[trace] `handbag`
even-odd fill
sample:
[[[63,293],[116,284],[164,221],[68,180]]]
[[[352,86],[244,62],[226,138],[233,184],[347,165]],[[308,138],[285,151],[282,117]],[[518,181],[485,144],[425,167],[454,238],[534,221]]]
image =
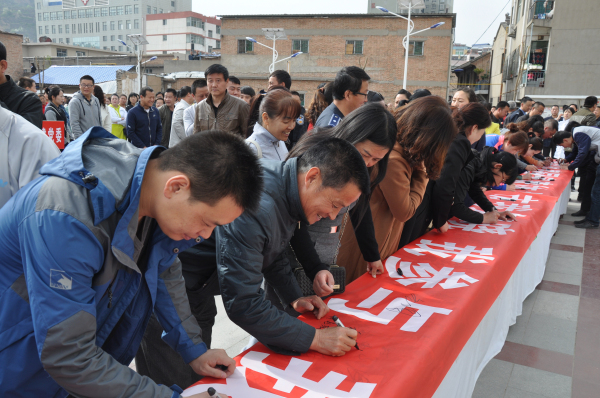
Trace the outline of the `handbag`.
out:
[[[346,282],[346,269],[335,264],[329,266],[329,270],[334,278],[333,293],[321,299],[325,299],[333,295],[343,293],[345,292]],[[294,275],[296,279],[304,297],[316,295],[313,289],[313,283],[307,276],[303,268],[295,257],[296,264],[299,266],[293,269]],[[340,234],[339,240],[334,258],[334,263],[337,262],[341,241],[349,216],[347,211],[344,217],[343,225]]]

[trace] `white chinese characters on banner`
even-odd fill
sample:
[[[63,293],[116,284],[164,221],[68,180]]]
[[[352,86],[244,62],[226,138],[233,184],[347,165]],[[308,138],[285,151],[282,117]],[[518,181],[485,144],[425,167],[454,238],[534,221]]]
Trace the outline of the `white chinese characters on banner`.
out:
[[[493,200],[507,200],[518,201],[522,204],[528,204],[532,202],[538,202],[538,200],[533,199],[533,196],[529,195],[523,195],[523,199],[521,199],[521,195],[517,194],[513,195],[509,194],[492,194],[489,198]]]
[[[355,316],[361,319],[380,324],[387,325],[397,316],[402,313],[410,316],[400,329],[401,331],[415,332],[419,330],[430,318],[434,314],[449,315],[452,310],[424,305],[416,299],[412,301],[405,297],[397,297],[384,307],[379,314],[374,314],[366,310],[357,309],[346,306],[347,300],[333,298],[327,303],[330,309],[337,312]],[[359,308],[364,308],[369,309],[385,300],[393,291],[384,288],[380,288],[368,298],[356,306]]]
[[[306,398],[347,398],[362,397],[369,398],[376,387],[376,383],[368,383],[356,382],[349,392],[343,391],[336,388],[348,377],[344,375],[330,370],[319,382],[303,377],[304,373],[309,369],[312,363],[298,358],[292,358],[285,370],[262,363],[270,354],[254,351],[250,351],[240,360],[241,366],[237,367],[233,375],[226,379],[226,384],[216,384],[212,385],[204,384],[190,388],[184,392],[183,397],[205,392],[211,385],[220,393],[235,397],[270,398],[281,397],[276,394],[250,387],[246,378],[248,369],[273,378],[277,380],[273,389],[289,394],[296,386],[308,391],[301,397]]]
[[[478,280],[467,275],[463,272],[453,272],[454,268],[444,267],[438,271],[432,267],[429,263],[412,264],[411,262],[403,261],[396,257],[392,256],[386,260],[386,268],[390,276],[395,279],[397,283],[407,286],[414,284],[422,284],[421,289],[433,288],[438,285],[444,289],[454,289],[469,286],[468,284],[460,281],[463,280],[472,284],[478,282]],[[402,276],[398,275],[397,268],[402,271]],[[416,274],[413,273],[413,269]]]
[[[421,239],[416,247],[402,249],[411,254],[418,256],[424,256],[426,252],[442,258],[448,258],[454,256],[451,262],[461,263],[465,260],[478,264],[494,260],[494,257],[492,256],[493,248],[483,248],[479,250],[474,246],[457,247],[455,243],[449,242],[442,244],[433,243],[431,240]]]
[[[511,223],[484,224],[473,224],[469,223],[459,220],[449,220],[448,225],[449,229],[459,229],[467,232],[480,233],[478,234],[486,233],[502,235],[506,235],[508,231],[509,232],[515,232],[511,227]]]
[[[512,212],[517,211],[530,211],[533,209],[528,205],[518,205],[520,204],[513,202],[509,202],[499,201],[494,203],[494,208],[495,206],[498,211],[508,211]]]

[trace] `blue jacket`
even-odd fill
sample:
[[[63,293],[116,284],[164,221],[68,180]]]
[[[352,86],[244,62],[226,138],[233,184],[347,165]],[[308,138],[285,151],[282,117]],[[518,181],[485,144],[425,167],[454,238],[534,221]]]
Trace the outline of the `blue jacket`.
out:
[[[152,311],[156,314],[164,329],[163,340],[180,353],[185,361],[189,362],[206,352],[199,327],[190,310],[177,253],[202,240],[173,242],[157,226],[152,236],[146,271],[142,274],[134,259],[141,246],[136,242],[141,184],[151,154],[162,149],[154,146],[143,151],[95,126],[69,145],[61,155],[39,169],[42,176],[22,188],[0,211],[0,372],[0,397],[65,397],[69,395],[92,397],[179,397],[178,393],[165,386],[158,385],[127,367],[136,353]]]
[[[325,108],[317,120],[314,127],[334,127],[338,125],[344,117],[342,113],[333,102],[326,108]]]
[[[127,113],[126,122],[126,134],[130,142],[137,147],[140,148],[148,147],[161,144],[162,134],[162,126],[159,111],[153,106],[150,107],[148,113],[139,103]]]

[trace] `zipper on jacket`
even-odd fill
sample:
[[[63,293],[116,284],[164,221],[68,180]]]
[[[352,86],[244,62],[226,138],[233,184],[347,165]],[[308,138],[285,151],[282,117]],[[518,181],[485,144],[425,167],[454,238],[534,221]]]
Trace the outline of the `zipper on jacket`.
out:
[[[149,145],[147,146],[152,146],[151,128],[150,112],[152,111],[151,107],[148,113],[147,111],[149,126],[148,124],[149,132]]]

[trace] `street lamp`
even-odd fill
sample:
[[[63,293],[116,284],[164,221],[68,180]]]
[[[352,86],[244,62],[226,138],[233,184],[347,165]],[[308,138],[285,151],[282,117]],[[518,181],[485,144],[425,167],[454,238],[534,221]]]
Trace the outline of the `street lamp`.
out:
[[[383,12],[391,14],[402,19],[407,20],[407,35],[403,39],[402,43],[405,50],[405,60],[403,82],[403,89],[406,89],[407,85],[407,76],[408,60],[409,50],[410,34],[415,35],[424,31],[437,28],[438,27],[445,24],[445,22],[439,22],[425,29],[420,30],[416,32],[413,32],[414,27],[414,23],[411,19],[411,13],[413,9],[420,9],[424,8],[423,0],[409,0],[408,4],[404,3],[400,3],[403,7],[408,9],[408,18],[390,11],[385,8],[380,6],[376,6],[376,8]]]
[[[287,39],[284,29],[280,28],[262,28],[266,39],[273,39],[273,47],[271,47],[259,42],[255,39],[251,37],[246,37],[246,40],[260,45],[267,48],[271,49],[273,52],[273,56],[271,65],[269,67],[269,73],[272,73],[274,70],[274,66],[277,61],[278,53],[275,48],[276,46],[276,41],[279,40]],[[285,59],[293,58],[289,57]]]
[[[137,61],[136,69],[138,81],[138,93],[141,92],[142,85],[141,70],[142,60],[141,62],[142,56],[142,45],[150,44],[142,34],[130,34],[126,36],[128,36],[129,40],[137,46]],[[126,43],[120,40],[120,42],[127,46]],[[154,57],[149,60],[145,62],[152,60],[157,58]]]

